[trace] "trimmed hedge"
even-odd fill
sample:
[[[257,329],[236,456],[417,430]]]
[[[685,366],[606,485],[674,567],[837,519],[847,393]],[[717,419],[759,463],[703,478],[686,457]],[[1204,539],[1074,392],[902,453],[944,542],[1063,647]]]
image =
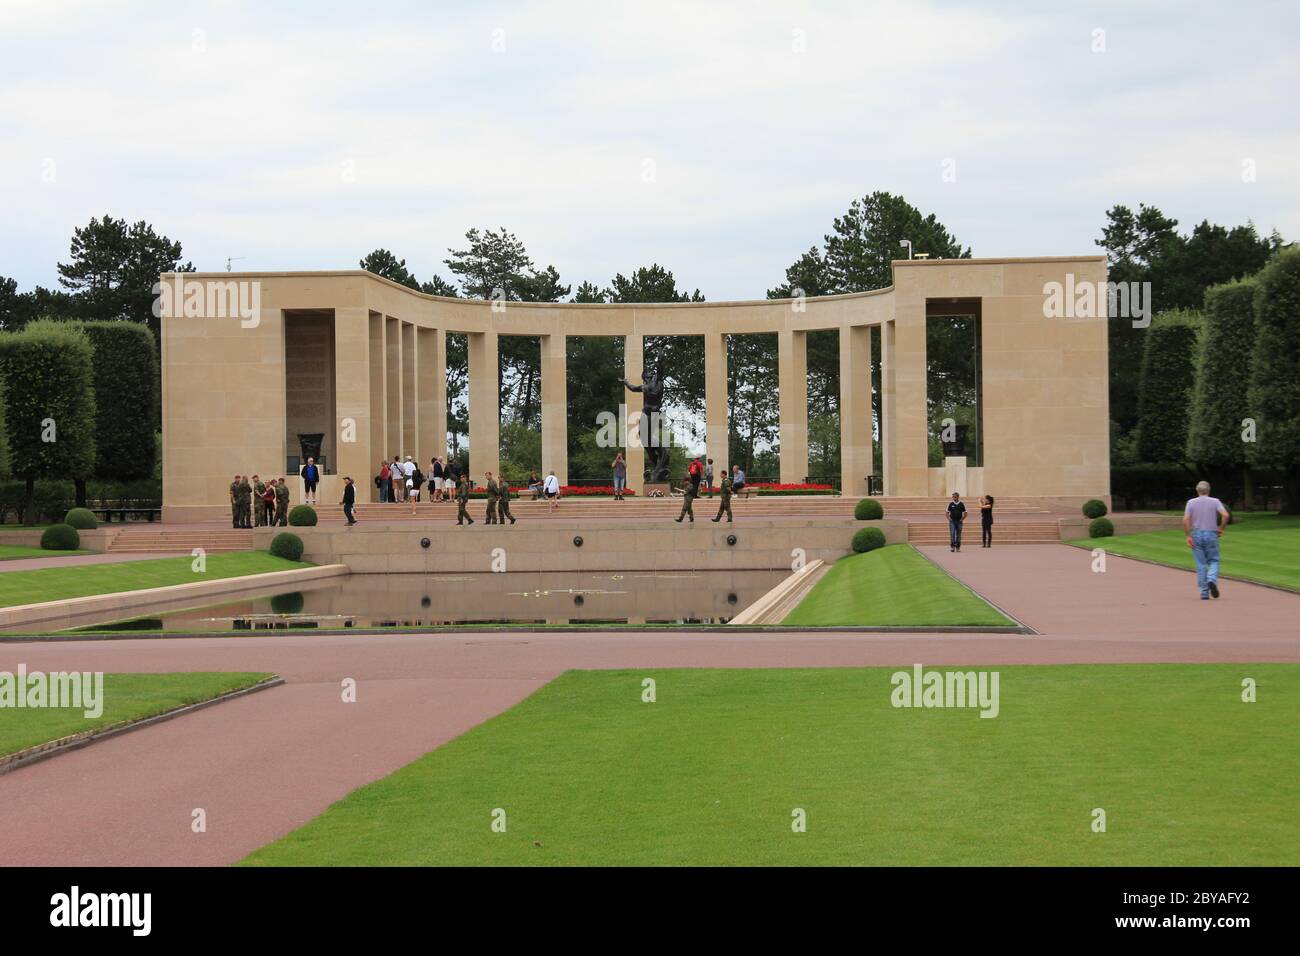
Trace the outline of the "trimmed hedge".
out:
[[[77,529],[68,524],[57,524],[46,528],[41,537],[40,543],[41,549],[61,551],[77,550],[80,546],[80,539]]]
[[[271,610],[278,614],[297,614],[302,612],[304,605],[304,597],[302,593],[296,591],[272,596],[270,603]]]
[[[864,498],[857,502],[854,511],[854,515],[855,519],[860,521],[871,520],[880,520],[883,516],[884,512],[883,505],[877,500],[873,498]]]
[[[281,532],[273,538],[269,548],[269,554],[292,561],[300,561],[304,548],[303,540],[297,535],[287,532]]]
[[[86,508],[73,508],[67,512],[63,523],[80,530],[95,530],[98,526],[98,522],[93,512]]]
[[[885,546],[886,540],[884,533],[878,528],[873,527],[861,528],[852,537],[852,548],[855,552],[862,553],[871,551]]]
[[[1105,517],[1097,517],[1090,522],[1089,527],[1089,537],[1094,538],[1109,537],[1114,535],[1114,526],[1111,520]]]
[[[1104,502],[1097,499],[1091,499],[1083,504],[1082,509],[1082,513],[1086,518],[1094,519],[1102,517],[1106,515],[1108,511],[1107,507]]]
[[[93,377],[96,413],[94,419],[95,460],[93,474],[100,479],[129,480],[148,478],[153,474],[159,407],[159,365],[154,335],[145,323],[126,321],[87,321],[79,324],[93,347]]]
[[[316,526],[318,521],[317,514],[313,506],[302,504],[290,509],[288,516],[288,524],[292,526],[300,526],[305,527]]]

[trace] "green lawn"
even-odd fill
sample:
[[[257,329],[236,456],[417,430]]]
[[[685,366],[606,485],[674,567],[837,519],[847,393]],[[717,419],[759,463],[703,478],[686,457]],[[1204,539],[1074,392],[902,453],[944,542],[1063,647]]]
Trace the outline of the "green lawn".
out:
[[[298,830],[250,855],[244,862],[259,865],[1086,865],[1300,865],[1300,753],[1293,734],[1300,717],[1300,665],[1000,665],[1000,715],[986,720],[970,709],[896,709],[890,705],[892,668],[779,670],[648,670],[569,672],[506,712],[374,784],[359,789]],[[1244,677],[1258,681],[1258,703],[1239,701]],[[642,703],[642,680],[655,678],[657,703]],[[806,811],[807,832],[792,833],[792,811]],[[1092,832],[1093,808],[1105,809],[1106,833]],[[496,808],[506,811],[506,833],[491,831]]]
[[[0,561],[33,558],[50,558],[74,555],[80,555],[97,553],[91,550],[83,549],[64,551],[55,551],[43,549],[38,546],[24,546],[0,544]]]
[[[209,553],[206,557],[206,572],[200,575],[192,570],[193,558],[188,556],[127,562],[5,572],[0,574],[0,607],[59,600],[90,595],[158,587],[313,566],[308,563],[287,561],[264,552]]]
[[[848,556],[838,560],[782,623],[788,625],[822,626],[841,625],[878,626],[890,625],[937,626],[963,625],[980,626],[1014,626],[1015,622],[1009,619],[921,555],[909,545],[893,545],[870,552]]]
[[[239,673],[198,672],[194,673],[130,674],[104,674],[102,712],[98,718],[86,718],[84,709],[7,707],[0,711],[0,756],[50,741],[92,730],[104,729],[122,723],[158,714],[176,707],[213,698],[227,692],[251,685],[273,675],[263,673]]]
[[[1221,572],[1224,576],[1300,590],[1300,517],[1256,514],[1240,514],[1221,539]],[[1180,529],[1115,536],[1108,539],[1082,539],[1069,543],[1090,549],[1100,547],[1110,553],[1144,559],[1194,571],[1195,564],[1184,533]]]

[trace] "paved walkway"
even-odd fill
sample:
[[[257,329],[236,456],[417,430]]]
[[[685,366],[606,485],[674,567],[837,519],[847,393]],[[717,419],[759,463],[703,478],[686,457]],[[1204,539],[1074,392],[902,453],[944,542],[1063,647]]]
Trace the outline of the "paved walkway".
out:
[[[113,563],[190,555],[190,550],[172,552],[147,552],[107,553],[15,559],[0,561],[0,573],[12,571]]]
[[[1105,576],[1091,573],[1089,552],[1049,545],[949,553],[935,548],[929,555],[1010,612],[1045,632],[1040,636],[1015,635],[580,633],[161,639],[0,645],[0,670],[86,670],[157,672],[200,670],[271,671],[287,678],[283,685],[0,776],[0,859],[9,864],[74,865],[193,865],[230,863],[309,820],[357,787],[385,775],[515,703],[569,668],[756,667],[983,665],[1026,663],[1261,661],[1300,662],[1300,596],[1228,581],[1220,602],[1200,602],[1187,573],[1111,557]],[[357,703],[341,702],[341,681],[350,676],[358,681]],[[206,810],[207,833],[190,832],[193,809]]]

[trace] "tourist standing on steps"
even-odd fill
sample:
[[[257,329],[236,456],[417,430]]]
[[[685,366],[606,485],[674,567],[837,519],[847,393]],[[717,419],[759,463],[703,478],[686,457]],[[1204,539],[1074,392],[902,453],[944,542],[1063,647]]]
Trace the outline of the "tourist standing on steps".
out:
[[[435,456],[431,462],[430,480],[429,501],[434,502],[441,500],[444,488],[443,485],[444,471],[442,462],[440,458]]]
[[[622,452],[618,452],[612,463],[614,498],[616,500],[625,500],[623,493],[626,485],[626,463],[623,457]]]
[[[317,505],[317,488],[320,476],[320,472],[312,457],[309,457],[302,469],[300,475],[304,482],[304,497],[306,504]]]
[[[691,523],[694,523],[693,506],[693,502],[697,496],[698,492],[698,483],[694,481],[689,471],[683,487],[683,504],[681,512],[678,517],[674,520],[679,523],[682,522],[685,517],[689,516]]]
[[[351,526],[357,523],[354,517],[353,512],[355,501],[355,487],[351,477],[344,477],[344,492],[342,502],[343,510],[347,525]]]
[[[707,496],[711,497],[714,478],[714,463],[712,458],[707,458],[704,473],[704,483]]]
[[[400,503],[404,500],[403,496],[405,488],[405,476],[399,456],[394,455],[390,467],[392,495],[389,500],[394,503]]]
[[[986,495],[981,498],[980,511],[982,542],[982,547],[991,549],[992,541],[992,534],[994,497]]]
[[[732,523],[733,519],[731,508],[732,484],[729,475],[724,473],[720,488],[720,495],[721,499],[717,516],[712,521],[716,523],[720,521],[725,511],[728,523]]]
[[[389,498],[391,477],[389,467],[386,460],[381,460],[381,464],[378,472],[375,478],[375,484],[378,490],[380,503],[387,503]]]
[[[497,512],[497,504],[499,493],[498,487],[490,471],[486,472],[486,480],[485,484],[486,492],[486,524],[494,524],[498,523]]]
[[[543,485],[543,491],[550,505],[549,510],[554,511],[558,506],[560,490],[560,485],[558,479],[553,470],[548,473]]]
[[[1219,499],[1210,496],[1211,485],[1205,481],[1200,481],[1196,486],[1197,497],[1191,499],[1186,503],[1183,524],[1187,543],[1193,554],[1201,600],[1218,599],[1221,593],[1218,585],[1220,558],[1220,540],[1230,520],[1230,515]]]
[[[950,552],[959,552],[961,547],[961,537],[962,525],[965,519],[967,510],[964,504],[960,500],[960,495],[954,492],[947,507],[947,513],[950,535]]]
[[[275,479],[270,479],[266,484],[258,506],[263,515],[262,524],[266,526],[275,526],[276,490]]]
[[[498,500],[498,514],[500,523],[504,524],[507,517],[512,525],[517,519],[510,513],[510,500],[511,492],[508,480],[503,477],[498,486],[499,491]]]

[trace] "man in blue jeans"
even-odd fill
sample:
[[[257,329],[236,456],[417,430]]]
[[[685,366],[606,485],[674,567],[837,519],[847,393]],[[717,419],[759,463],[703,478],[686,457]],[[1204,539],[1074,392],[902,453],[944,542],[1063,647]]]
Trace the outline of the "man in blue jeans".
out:
[[[1196,485],[1197,497],[1189,500],[1186,505],[1183,522],[1187,543],[1193,554],[1197,571],[1197,580],[1202,601],[1220,597],[1218,585],[1220,554],[1220,539],[1230,518],[1229,514],[1219,499],[1209,496],[1210,486],[1207,481],[1201,481]]]
[[[959,552],[961,547],[961,533],[964,520],[966,516],[967,510],[958,493],[954,492],[947,507],[947,515],[949,523],[950,537],[950,552]]]

